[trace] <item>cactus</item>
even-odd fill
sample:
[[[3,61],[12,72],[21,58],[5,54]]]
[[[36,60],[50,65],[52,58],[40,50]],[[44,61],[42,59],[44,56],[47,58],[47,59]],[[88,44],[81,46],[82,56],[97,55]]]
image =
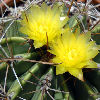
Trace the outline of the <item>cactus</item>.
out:
[[[24,6],[26,6],[21,8],[22,10],[20,15],[17,15],[19,11],[18,12],[18,7],[16,7],[16,2],[14,3],[14,7],[13,11],[6,3],[6,5],[7,9],[11,12],[9,17],[6,13],[7,19],[6,17],[0,18],[1,21],[3,21],[3,25],[1,25],[3,29],[1,32],[0,41],[0,100],[99,100],[100,98],[100,87],[99,83],[100,79],[100,72],[99,68],[100,64],[99,54],[92,60],[96,62],[98,68],[84,68],[82,69],[84,78],[84,82],[74,76],[70,74],[67,72],[63,74],[57,75],[56,74],[56,67],[55,67],[58,63],[51,62],[54,55],[49,52],[48,48],[50,48],[49,44],[52,42],[45,44],[47,46],[42,46],[38,48],[34,45],[34,41],[28,38],[26,34],[22,34],[21,27],[22,29],[21,21],[23,17],[22,12],[26,12],[24,14],[34,5],[39,5],[43,3],[43,1],[41,0],[34,1],[27,0],[25,5],[24,3]],[[76,3],[72,1],[73,2],[71,2],[64,0],[60,2],[56,2],[52,0],[45,0],[45,2],[48,6],[52,5],[52,6],[56,5],[59,6],[61,13],[61,18],[65,18],[65,21],[61,24],[60,28],[64,24],[63,28],[70,27],[68,28],[72,29],[73,33],[77,31],[80,35],[83,31],[84,35],[87,30],[92,34],[90,39],[96,41],[95,43],[100,44],[100,40],[99,35],[97,32],[99,33],[100,24],[97,24],[99,23],[100,19],[96,23],[91,26],[88,26],[87,20],[88,14],[86,15],[85,9],[78,13],[75,12],[71,10],[71,7],[76,7],[75,5]],[[66,3],[67,4],[71,5],[68,10],[66,5]],[[66,15],[70,16],[66,18],[65,17]],[[4,5],[5,5],[5,3],[1,0]],[[85,15],[84,13],[80,12],[85,12]],[[61,32],[63,32],[62,29]],[[88,4],[90,7],[89,3]]]

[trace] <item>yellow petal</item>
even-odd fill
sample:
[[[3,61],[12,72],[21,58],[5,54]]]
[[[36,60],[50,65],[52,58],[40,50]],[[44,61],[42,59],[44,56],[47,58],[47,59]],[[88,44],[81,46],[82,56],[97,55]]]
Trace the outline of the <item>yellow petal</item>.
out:
[[[72,68],[73,69],[68,70],[69,73],[75,77],[76,77],[82,81],[83,81],[83,74],[82,69],[78,68],[80,69],[76,69]]]
[[[96,62],[95,62],[91,60],[88,62],[88,66],[85,68],[97,68],[97,66]]]
[[[44,45],[43,42],[34,41],[34,47],[37,48],[38,48]]]
[[[66,67],[59,65],[57,65],[56,70],[56,75],[62,74],[66,72]]]

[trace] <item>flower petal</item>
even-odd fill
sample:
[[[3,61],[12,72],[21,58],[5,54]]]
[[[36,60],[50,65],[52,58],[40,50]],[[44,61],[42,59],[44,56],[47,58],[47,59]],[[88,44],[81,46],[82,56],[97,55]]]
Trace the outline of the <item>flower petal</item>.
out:
[[[57,65],[56,70],[56,75],[62,74],[66,72],[66,67],[59,65]]]
[[[76,69],[73,68],[67,71],[69,72],[69,73],[75,77],[76,77],[82,81],[83,81],[83,74],[82,69],[78,68],[80,69],[74,68]]]
[[[91,60],[88,62],[88,66],[85,68],[97,68],[97,66],[96,62],[95,62]]]

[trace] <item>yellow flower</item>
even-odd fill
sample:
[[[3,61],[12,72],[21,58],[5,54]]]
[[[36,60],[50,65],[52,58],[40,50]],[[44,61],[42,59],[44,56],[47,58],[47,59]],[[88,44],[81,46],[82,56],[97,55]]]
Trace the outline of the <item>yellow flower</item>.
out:
[[[64,74],[62,73],[68,72],[72,75],[76,77],[81,80],[83,80],[83,77],[82,68],[97,68],[97,64],[93,61],[92,62],[92,58],[94,58],[99,52],[98,53],[98,48],[94,41],[90,41],[90,39],[91,35],[89,33],[83,34],[72,33],[71,32],[69,28],[68,28],[64,31],[66,31],[62,36],[57,38],[53,44],[51,46],[51,50],[48,51],[56,56],[51,60],[55,63],[62,63],[57,65],[56,66],[56,72],[57,76],[59,74]]]
[[[22,18],[23,20],[21,22],[22,27],[21,27],[20,31],[25,34],[28,35],[29,38],[33,40],[34,40],[34,47],[36,48],[43,47],[41,46],[48,44],[46,43],[50,44],[54,39],[54,38],[62,33],[62,28],[66,22],[68,18],[66,16],[65,21],[61,21],[60,19],[61,11],[58,6],[54,6],[52,9],[49,5],[48,7],[44,2],[41,6],[41,7],[36,5],[32,6],[28,11],[23,13]]]

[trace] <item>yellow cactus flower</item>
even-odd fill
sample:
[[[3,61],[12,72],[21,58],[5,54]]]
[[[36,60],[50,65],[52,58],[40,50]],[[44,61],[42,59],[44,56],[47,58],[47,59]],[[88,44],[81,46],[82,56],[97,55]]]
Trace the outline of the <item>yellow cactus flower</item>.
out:
[[[46,43],[50,44],[54,39],[54,38],[62,33],[62,28],[67,19],[67,16],[64,21],[61,21],[60,19],[61,11],[58,6],[54,6],[53,8],[49,6],[47,6],[44,2],[41,6],[41,7],[36,5],[32,6],[29,10],[23,13],[22,18],[21,24],[22,26],[20,30],[23,33],[27,35],[28,35],[29,38],[33,40],[34,40],[34,47],[36,48],[43,47],[41,46],[48,44]]]
[[[97,64],[91,59],[93,58],[99,53],[98,50],[98,48],[94,41],[90,41],[90,39],[91,35],[89,33],[85,34],[83,34],[71,33],[70,29],[67,28],[65,31],[66,31],[62,36],[57,38],[53,44],[51,45],[51,49],[49,50],[48,51],[56,56],[52,59],[52,62],[57,63],[62,63],[57,65],[56,66],[56,74],[59,75],[57,74],[62,74],[66,72],[68,72],[72,75],[76,77],[81,80],[83,80],[83,77],[82,68],[97,68]]]

